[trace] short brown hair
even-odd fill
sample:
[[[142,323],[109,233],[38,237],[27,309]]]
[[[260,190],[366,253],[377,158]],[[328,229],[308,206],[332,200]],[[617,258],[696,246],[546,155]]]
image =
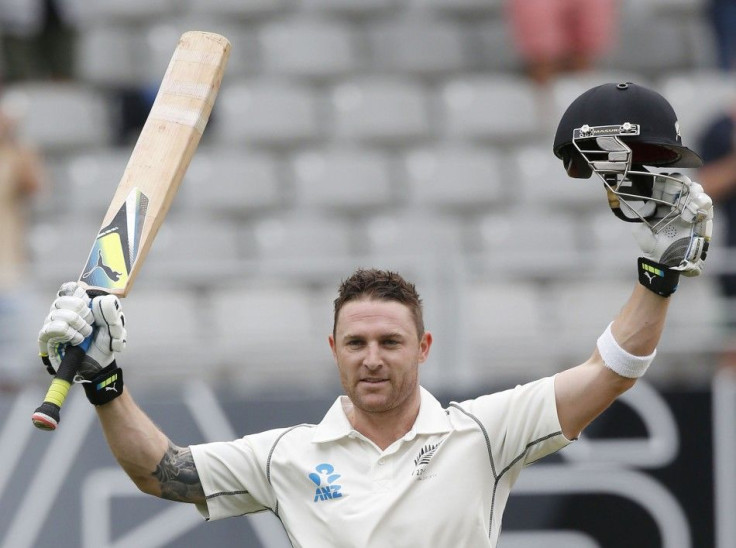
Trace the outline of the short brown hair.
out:
[[[334,337],[339,312],[347,302],[363,299],[394,301],[404,304],[409,308],[414,320],[419,338],[424,335],[423,307],[421,298],[416,290],[415,285],[405,280],[400,274],[390,271],[375,269],[359,269],[341,283],[338,292],[338,296],[334,301],[334,312],[333,333]]]

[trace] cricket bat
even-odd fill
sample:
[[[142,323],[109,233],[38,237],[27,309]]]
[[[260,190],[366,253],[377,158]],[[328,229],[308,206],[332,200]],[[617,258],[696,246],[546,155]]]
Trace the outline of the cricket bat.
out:
[[[230,50],[230,43],[225,37],[209,32],[189,31],[181,36],[166,71],[154,102],[105,216],[79,279],[79,284],[85,288],[90,296],[114,294],[122,298],[127,296],[177,191],[207,123],[221,83]],[[32,415],[33,425],[42,430],[56,430],[60,420],[60,410],[66,398],[81,360],[92,340],[91,336],[78,346],[67,346],[63,359],[42,404]]]

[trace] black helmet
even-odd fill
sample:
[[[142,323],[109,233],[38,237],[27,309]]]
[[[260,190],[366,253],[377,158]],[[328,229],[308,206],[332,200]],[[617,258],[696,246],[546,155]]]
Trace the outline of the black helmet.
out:
[[[589,178],[595,168],[580,150],[581,146],[588,148],[595,143],[597,137],[605,136],[616,137],[619,143],[624,143],[631,153],[630,165],[661,167],[671,166],[682,167],[699,167],[703,162],[696,153],[682,144],[678,120],[672,107],[666,99],[658,93],[637,84],[627,83],[609,83],[597,86],[585,92],[572,102],[563,115],[557,128],[553,148],[555,155],[562,159],[570,177]]]

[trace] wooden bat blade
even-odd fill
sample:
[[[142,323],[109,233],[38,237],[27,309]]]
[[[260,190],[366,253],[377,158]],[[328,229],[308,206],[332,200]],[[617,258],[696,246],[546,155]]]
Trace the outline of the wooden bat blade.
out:
[[[225,37],[212,33],[191,31],[182,35],[171,59],[148,117],[143,127],[78,281],[90,295],[113,294],[123,297],[127,296],[182,180],[208,121],[221,83],[231,46]],[[60,412],[84,354],[91,340],[91,336],[78,347],[69,347],[42,404],[33,414],[32,421],[38,429],[55,430],[60,420]]]
[[[105,217],[79,281],[89,289],[103,291],[123,297],[127,295],[151,246],[153,240],[167,213],[199,142],[212,110],[222,79],[231,47],[227,39],[217,34],[191,31],[183,34],[169,64],[154,102]]]

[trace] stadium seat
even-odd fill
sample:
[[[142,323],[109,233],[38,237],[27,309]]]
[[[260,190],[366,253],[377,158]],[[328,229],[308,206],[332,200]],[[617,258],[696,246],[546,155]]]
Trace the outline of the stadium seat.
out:
[[[583,245],[587,263],[590,269],[601,275],[626,280],[630,280],[636,273],[636,259],[641,255],[641,251],[632,234],[633,224],[620,221],[605,203],[581,220],[580,233],[583,237]]]
[[[435,10],[446,13],[450,15],[461,15],[465,16],[481,14],[490,15],[498,15],[503,7],[503,0],[414,0],[413,4],[419,7]]]
[[[98,219],[61,216],[57,216],[35,222],[30,226],[28,236],[28,247],[32,277],[36,284],[48,287],[54,292],[62,282],[78,278],[81,273],[83,265],[89,254],[96,235],[100,227],[102,212]]]
[[[616,43],[612,50],[603,56],[598,63],[599,67],[620,70],[625,69],[647,74],[657,75],[682,67],[692,67],[692,59],[683,25],[656,16],[652,17],[626,17],[621,19],[620,26]]]
[[[367,141],[385,144],[394,144],[398,142],[409,142],[429,136],[430,130],[429,102],[425,88],[415,81],[403,78],[364,77],[359,79],[345,81],[335,86],[330,92],[330,102],[334,119],[333,136],[346,141]]]
[[[364,239],[365,259],[373,266],[393,269],[403,272],[409,267],[413,268],[420,264],[422,268],[436,269],[443,265],[450,266],[454,263],[460,264],[464,252],[466,229],[463,221],[452,215],[446,214],[423,212],[412,209],[382,214],[371,217],[362,224],[361,234]]]
[[[449,210],[458,213],[474,211],[505,203],[503,198],[507,195],[501,153],[492,147],[468,146],[451,144],[409,150],[403,157],[403,164],[409,188],[409,199],[411,204],[419,207],[428,206],[434,209]]]
[[[396,4],[396,0],[302,0],[300,3],[302,8],[312,13],[322,13],[332,15],[351,16],[356,18],[376,16],[382,13],[386,13],[395,8]]]
[[[505,17],[492,17],[482,19],[467,27],[467,31],[477,45],[474,51],[476,57],[475,62],[484,70],[496,72],[520,72],[524,67],[524,62],[513,38],[510,26]]]
[[[556,372],[555,348],[551,341],[542,290],[533,284],[522,281],[481,280],[468,282],[464,288],[463,315],[457,320],[462,323],[470,350],[470,357],[473,376],[477,385],[488,385],[500,383],[529,381]]]
[[[189,290],[211,283],[213,279],[227,279],[244,271],[243,261],[253,253],[253,243],[243,233],[238,231],[236,224],[223,219],[217,220],[180,216],[170,214],[160,229],[146,261],[143,278],[151,283],[165,283],[169,286],[176,286]]]
[[[633,273],[627,278],[614,279],[603,277],[592,279],[559,279],[546,288],[545,296],[554,312],[554,316],[549,319],[561,354],[565,355],[569,364],[579,363],[588,358],[595,346],[596,340],[618,313],[630,295],[636,283],[635,277]]]
[[[352,229],[349,223],[334,217],[301,212],[296,214],[284,214],[271,216],[255,222],[247,230],[252,231],[255,247],[254,257],[257,261],[256,266],[258,272],[323,283],[324,279],[336,280],[335,272],[342,272],[352,263],[353,241]]]
[[[89,22],[90,27],[113,22],[117,24],[123,23],[128,24],[146,24],[152,20],[169,17],[178,11],[181,3],[176,0],[127,0],[123,2],[116,0],[76,0],[75,4],[80,4],[80,15],[84,21]]]
[[[435,18],[412,14],[411,16],[392,19],[370,26],[368,33],[372,63],[376,70],[406,74],[414,74],[422,76],[435,76],[459,72],[468,68],[469,62],[466,53],[465,35],[461,26],[450,19]]]
[[[732,109],[736,101],[736,75],[715,70],[697,70],[691,71],[674,72],[662,78],[658,83],[657,89],[668,99],[677,113],[684,142],[686,146],[695,147],[700,134],[713,117],[719,114],[726,109]]]
[[[225,215],[240,217],[251,215],[263,215],[281,206],[284,201],[284,191],[277,160],[271,155],[265,152],[219,147],[201,147],[192,160],[177,197],[177,201],[189,214],[210,217]]]
[[[705,274],[695,279],[682,278],[668,311],[667,326],[662,336],[661,348],[668,353],[678,353],[694,355],[703,355],[709,351],[718,349],[723,336],[726,332],[724,321],[727,310],[726,304],[720,293],[716,278],[709,276],[707,269]]]
[[[547,208],[556,211],[581,213],[605,208],[608,209],[607,200],[602,181],[594,176],[589,179],[576,179],[568,176],[561,160],[554,155],[550,144],[533,144],[515,148],[510,155],[510,172],[516,175],[518,198],[524,204],[538,208]]]
[[[132,385],[145,386],[150,383],[166,384],[176,382],[184,375],[189,379],[215,380],[218,375],[212,363],[213,331],[207,308],[201,303],[195,293],[177,288],[169,288],[164,285],[152,287],[142,283],[134,292],[135,298],[126,299],[124,304],[128,333],[125,354],[126,363],[137,364],[135,380],[131,379]]]
[[[553,280],[582,268],[576,220],[571,216],[561,212],[517,206],[501,212],[492,212],[478,218],[473,230],[475,246],[480,268],[489,275],[536,280]]]
[[[545,135],[540,135],[540,114],[538,106],[536,90],[530,80],[519,76],[498,73],[482,75],[469,75],[452,79],[441,86],[439,93],[441,125],[444,136],[451,139],[470,140],[489,140],[499,143],[512,144],[524,139],[537,139]]]
[[[102,147],[109,145],[111,138],[111,119],[109,107],[103,94],[88,85],[75,83],[32,82],[11,85],[7,87],[2,100],[3,107],[20,119],[19,128],[20,137],[47,152],[60,153],[71,152],[76,149]]]
[[[291,8],[296,4],[295,0],[251,0],[244,2],[241,0],[219,0],[215,3],[210,0],[188,0],[188,6],[189,12],[193,15],[201,15],[213,17],[249,20],[276,14],[284,10]]]
[[[239,144],[246,143],[264,145],[284,146],[315,138],[320,134],[320,120],[318,116],[317,99],[315,91],[299,83],[257,79],[232,81],[221,89],[217,105],[217,123],[214,127],[213,134],[220,143]]]
[[[100,221],[107,210],[111,199],[122,177],[132,151],[132,147],[110,147],[105,149],[91,152],[85,152],[65,156],[64,169],[64,178],[69,182],[68,195],[68,203],[69,211],[78,216],[89,216],[95,221]]]
[[[296,284],[278,281],[270,283],[250,283],[246,286],[224,288],[213,292],[209,300],[212,306],[214,323],[210,331],[214,336],[209,347],[212,352],[211,361],[226,369],[230,385],[245,391],[267,392],[271,389],[280,392],[297,389],[302,392],[323,391],[332,387],[337,381],[327,337],[329,330],[323,327],[329,323],[329,309],[323,306],[316,306],[314,298],[308,290]]]
[[[264,74],[274,74],[298,77],[311,77],[320,78],[333,77],[348,74],[356,68],[356,56],[355,37],[347,25],[337,21],[296,17],[268,23],[258,29],[258,38]]]
[[[338,212],[365,214],[379,207],[388,207],[398,194],[395,188],[391,164],[385,154],[378,150],[365,147],[341,146],[339,147],[318,148],[301,151],[292,158],[291,165],[293,176],[296,203],[298,207],[331,210]]]
[[[125,87],[132,87],[141,83],[140,59],[136,54],[140,35],[123,26],[117,25],[99,25],[81,31],[77,47],[77,75],[83,81],[94,85],[108,88]],[[172,51],[176,44],[172,44]]]

